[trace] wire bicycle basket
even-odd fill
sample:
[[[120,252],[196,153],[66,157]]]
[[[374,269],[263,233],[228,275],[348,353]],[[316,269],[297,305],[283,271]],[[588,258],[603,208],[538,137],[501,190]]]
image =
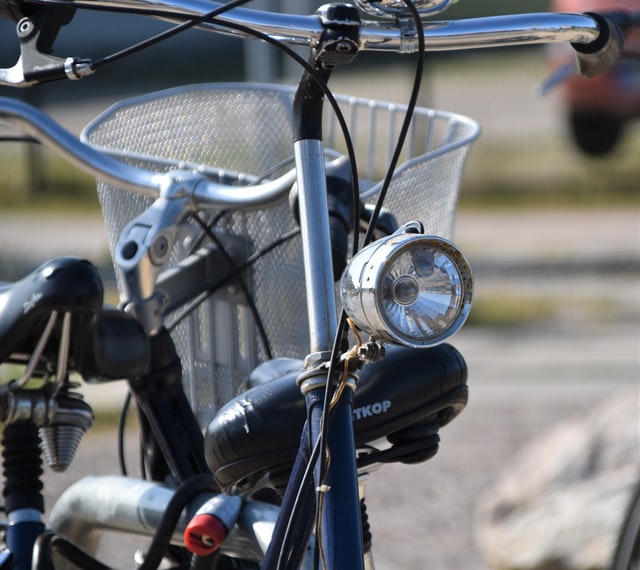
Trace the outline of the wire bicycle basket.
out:
[[[214,167],[223,170],[226,179],[235,177],[239,193],[251,177],[274,176],[292,167],[292,113],[293,87],[246,84],[208,84],[179,87],[123,101],[111,107],[86,127],[82,136],[89,144],[133,164],[161,172],[178,163],[203,170]],[[209,219],[216,219],[216,230],[244,240],[247,258],[256,258],[243,274],[261,319],[274,357],[304,358],[309,348],[306,312],[299,310],[306,305],[301,241],[298,235],[279,242],[283,236],[293,235],[296,226],[288,200],[282,199],[259,210],[206,213]],[[267,357],[252,316],[241,295],[230,286],[215,292],[171,331],[183,364],[183,383],[194,412],[203,426],[219,407],[246,388],[249,373]],[[470,146],[480,133],[477,122],[459,115],[423,108],[416,108],[400,165],[396,170],[384,205],[401,224],[414,219],[422,221],[428,234],[451,238],[463,168]],[[374,203],[381,188],[381,179],[391,156],[407,106],[336,95],[355,145],[363,203]],[[98,182],[98,191],[112,255],[125,225],[151,205],[152,199]],[[199,225],[185,222],[167,268],[180,264],[201,231]],[[328,105],[324,129],[325,149],[345,153],[341,130]]]

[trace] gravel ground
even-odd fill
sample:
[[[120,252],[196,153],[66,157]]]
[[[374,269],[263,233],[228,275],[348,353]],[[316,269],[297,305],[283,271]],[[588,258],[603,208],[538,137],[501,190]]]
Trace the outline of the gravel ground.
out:
[[[638,328],[634,326],[608,327],[603,330],[564,331],[540,329],[516,333],[474,329],[461,332],[455,343],[466,357],[470,368],[470,403],[460,417],[441,431],[440,452],[429,462],[414,466],[390,465],[373,474],[368,487],[369,514],[374,536],[377,570],[416,568],[435,570],[488,570],[474,539],[474,509],[479,496],[501,472],[511,457],[527,443],[559,421],[585,414],[604,399],[619,391],[628,391],[638,397]],[[88,435],[81,448],[77,462],[68,473],[48,475],[48,492],[55,495],[79,474],[113,473],[116,468],[115,436],[108,431]],[[113,557],[113,548],[108,546],[105,553]],[[129,440],[132,448],[136,445],[134,436]],[[119,555],[115,560],[124,566]]]
[[[567,331],[563,334],[550,330],[496,334],[489,331],[469,331],[461,334],[456,344],[466,356],[470,369],[470,402],[460,417],[441,431],[441,449],[434,459],[422,466],[392,466],[384,469],[370,484],[369,504],[378,534],[378,569],[407,568],[474,570],[487,570],[474,539],[474,510],[478,497],[494,480],[513,456],[526,444],[558,422],[585,414],[604,399],[619,391],[631,392],[638,398],[638,327],[597,331]]]

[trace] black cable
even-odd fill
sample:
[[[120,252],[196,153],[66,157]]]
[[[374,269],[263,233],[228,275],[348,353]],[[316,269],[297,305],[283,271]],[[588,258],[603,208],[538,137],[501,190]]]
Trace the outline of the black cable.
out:
[[[180,33],[190,29],[221,14],[234,8],[250,2],[252,0],[234,0],[200,16],[188,16],[188,21],[168,29],[129,47],[99,59],[92,61],[92,67],[95,69],[114,62],[128,56],[139,52],[146,48],[151,47]]]
[[[122,405],[118,420],[117,437],[117,449],[120,471],[123,476],[128,476],[128,470],[126,464],[125,441],[126,421],[133,397],[130,390],[126,395]],[[139,457],[140,477],[145,480],[147,475],[146,470],[145,454],[144,450],[145,446],[141,434],[141,439],[139,447]]]
[[[196,214],[193,217],[196,221],[207,234],[209,238],[218,248],[232,272],[232,276],[239,287],[246,301],[255,323],[258,335],[263,346],[267,359],[273,358],[269,340],[263,323],[254,301],[248,289],[247,285],[244,281],[236,264],[214,232],[208,227],[207,223]]]
[[[54,536],[49,541],[48,546],[51,553],[55,552],[62,557],[73,563],[77,568],[81,568],[87,570],[113,570],[110,566],[104,564],[88,554],[66,539],[60,536]]]
[[[204,239],[207,235],[207,231],[204,231],[194,239],[185,256],[189,256],[196,252],[201,245]],[[210,230],[227,214],[227,210],[220,210],[214,217],[207,225]]]
[[[166,550],[169,546],[177,524],[182,513],[187,504],[199,494],[209,491],[213,493],[218,493],[219,489],[212,475],[201,474],[190,478],[181,483],[175,491],[165,510],[151,542],[146,552],[144,561],[137,570],[155,570],[160,564]]]
[[[287,554],[286,550],[287,546],[292,543],[291,537],[294,530],[293,526],[294,520],[293,513],[297,512],[300,507],[306,487],[313,479],[314,467],[317,460],[320,449],[320,440],[318,437],[315,443],[311,449],[308,461],[303,474],[294,499],[293,504],[290,510],[291,515],[288,519],[284,534],[281,541],[276,568],[280,570]],[[310,448],[311,447],[310,432],[308,436]]]
[[[239,274],[250,267],[265,255],[277,247],[289,241],[300,234],[300,229],[296,228],[278,238],[261,250],[252,254],[244,263],[235,266]],[[227,283],[233,276],[218,284],[214,287],[209,287],[184,307],[182,311],[167,327],[169,331],[173,330],[180,322],[194,311],[214,293]],[[212,223],[207,226],[212,229]],[[202,233],[206,236],[206,231]]]
[[[413,16],[417,21],[420,53],[418,59],[418,66],[408,109],[398,140],[398,144],[395,151],[382,189],[376,205],[366,237],[370,241],[385,197],[409,127],[417,101],[424,57],[424,41],[422,25],[416,9],[407,1]],[[347,148],[351,164],[351,173],[355,199],[358,200],[358,205],[354,209],[355,213],[359,210],[359,197],[358,178],[354,152],[347,126],[336,102],[325,83],[316,78],[320,86],[326,91],[327,99],[331,102],[346,139]],[[327,376],[325,407],[327,411],[331,398],[331,382],[339,357],[341,340],[345,336],[347,328],[346,314],[342,312],[332,353],[331,366]],[[323,463],[326,456],[326,431],[331,422],[331,414],[325,411],[323,426],[323,435],[314,447],[319,453],[318,459]],[[286,46],[279,43],[275,45],[287,53],[304,68],[315,78],[315,70],[304,60]],[[237,25],[224,23],[228,27],[245,31],[251,31]],[[357,231],[354,231],[354,256],[358,249],[357,238]],[[264,41],[274,43],[268,36],[263,36]],[[326,471],[326,465],[321,465],[321,470]],[[357,228],[359,220],[353,226]]]
[[[418,12],[413,3],[409,0],[404,0],[414,22],[416,27],[416,34],[418,42],[418,46],[416,70],[414,80],[406,113],[400,131],[395,149],[384,180],[383,185],[371,216],[368,228],[363,241],[363,246],[365,246],[373,240],[375,228],[394,173],[412,120],[418,97],[424,64],[425,52],[425,45],[423,25]]]
[[[392,159],[390,164],[366,234],[363,246],[367,245],[371,240],[379,214],[401,152],[417,102],[424,62],[424,41],[423,26],[416,8],[411,1],[405,0],[405,3],[411,12],[417,29],[419,49],[413,86],[407,110]],[[341,315],[332,352],[330,371],[328,375],[327,394],[329,395],[331,378],[338,363],[340,351],[340,345],[347,331],[347,314],[343,311]],[[332,398],[326,397],[325,402],[324,416],[328,421],[324,422],[322,436],[323,442],[321,458],[325,456],[326,440],[331,418],[329,403]]]
[[[0,136],[0,142],[18,142],[36,144],[41,144],[41,142],[35,138],[27,135],[6,135],[4,136]]]
[[[166,508],[146,553],[143,563],[139,566],[137,570],[157,570],[170,544],[178,522],[183,511],[190,501],[200,494],[209,491],[213,493],[220,492],[212,475],[204,475],[195,476],[183,482],[175,491]],[[83,551],[68,540],[60,536],[50,536],[43,546],[72,562],[75,566],[89,570],[112,570],[110,566],[104,564]]]
[[[363,247],[370,243],[373,237],[378,218],[406,138],[417,102],[424,63],[424,35],[422,23],[418,11],[410,0],[405,0],[406,5],[410,12],[416,26],[418,41],[418,54],[413,86],[406,112],[392,159],[389,166],[363,242]],[[346,334],[348,325],[346,312],[342,311],[332,351],[331,362],[327,376],[323,417],[325,418],[320,438],[320,447],[319,458],[321,462],[320,469],[320,482],[325,483],[327,475],[328,467],[326,463],[328,439],[328,433],[332,420],[333,415],[330,408],[330,404],[333,395],[331,391],[332,386],[331,381],[337,370],[342,341]],[[323,513],[319,512],[317,526],[321,525],[320,518]],[[316,565],[319,545],[316,545]]]
[[[244,188],[255,186],[263,182],[276,172],[286,166],[291,164],[295,159],[291,157],[271,167],[265,172],[257,177],[252,183],[245,186],[243,185],[239,187]],[[200,245],[207,233],[203,232],[193,241],[186,255],[190,255],[194,253]],[[227,210],[220,210],[208,224],[208,228],[212,229],[226,214],[231,213]]]
[[[337,102],[326,84],[312,66],[287,46],[273,39],[266,35],[237,24],[225,22],[221,25],[253,35],[277,47],[283,51],[303,67],[316,81],[329,101],[335,113],[345,139],[345,143],[350,161],[351,173],[355,199],[358,203],[354,210],[359,211],[359,183],[357,171],[355,152],[346,122]],[[318,458],[323,458],[323,452],[326,448],[326,439],[321,437],[314,446],[313,455],[314,459],[310,460],[305,479],[313,474],[313,465]],[[337,334],[337,338],[342,339],[346,331],[346,314],[343,312]],[[327,386],[325,404],[328,408],[330,400],[330,380],[336,367],[332,366],[327,377]],[[335,342],[332,357],[332,363],[338,362],[341,342]],[[353,250],[355,255],[358,249],[357,231],[354,231],[354,245]],[[325,416],[329,421],[322,422],[324,429],[331,422],[325,412]],[[354,227],[358,226],[357,222]]]
[[[250,256],[245,263],[238,267],[240,270],[244,270],[252,265],[265,255],[277,247],[289,241],[300,234],[300,229],[297,228],[281,236],[268,245],[266,247]]]
[[[130,390],[126,395],[122,405],[119,417],[117,430],[118,446],[118,457],[121,474],[124,476],[128,475],[126,464],[124,445],[126,420],[132,397]]]
[[[319,486],[325,484],[327,479],[329,466],[327,462],[328,436],[333,417],[331,411],[330,404],[333,399],[334,393],[332,380],[337,371],[341,350],[342,341],[347,332],[348,327],[346,311],[342,310],[337,328],[336,336],[333,344],[331,358],[325,386],[325,396],[322,415],[324,419],[320,436],[319,435],[318,441],[319,481]],[[320,506],[317,510],[316,528],[321,528],[322,520],[322,515],[321,502],[318,500]],[[317,566],[321,545],[316,541],[314,556],[314,562],[316,568]],[[320,500],[321,491],[317,491],[317,496]]]
[[[343,134],[345,144],[350,164],[351,181],[355,198],[358,202],[357,207],[354,207],[354,215],[359,209],[359,181],[355,151],[353,145],[348,126],[338,103],[328,85],[313,66],[299,55],[287,45],[261,32],[254,30],[243,25],[231,22],[217,22],[218,25],[239,31],[268,43],[281,50],[289,57],[301,66],[316,82],[323,92],[334,112]],[[353,255],[358,251],[358,232],[354,230],[353,239]],[[354,228],[358,226],[357,222],[354,226]]]
[[[359,211],[359,182],[355,152],[347,124],[336,100],[326,84],[316,71],[314,67],[287,46],[273,39],[266,35],[237,24],[224,22],[224,26],[250,34],[282,50],[301,66],[314,78],[325,94],[333,109],[344,136],[350,163],[352,181],[354,193],[354,199],[358,201],[358,205],[354,208],[355,212]],[[335,364],[339,358],[341,340],[346,333],[347,327],[346,314],[343,310],[341,316],[332,353],[331,366],[327,376],[327,383],[325,404],[327,408],[331,399],[330,388],[330,383],[335,371]],[[309,463],[305,479],[313,473],[313,466],[316,460],[324,461],[326,449],[326,437],[320,437],[314,446],[313,458]],[[358,232],[354,231],[353,254],[358,251]],[[325,430],[330,421],[330,417],[325,414],[326,421],[322,423]],[[357,228],[359,221],[353,227]]]
[[[343,134],[350,162],[352,183],[354,192],[354,201],[358,201],[358,205],[354,208],[354,212],[358,211],[359,205],[359,184],[355,152],[346,121],[335,98],[325,82],[315,68],[285,44],[265,34],[242,25],[230,22],[217,22],[218,25],[243,32],[278,48],[295,61],[309,73],[320,87],[332,107]],[[251,0],[235,0],[201,16],[191,17],[189,21],[179,25],[131,48],[106,57],[94,62],[94,66],[101,66],[112,62],[195,26],[199,23],[212,20],[223,12],[246,3]],[[258,329],[258,333],[265,348],[266,354],[271,355],[269,342],[254,304],[250,297],[243,281],[239,279],[251,311],[254,315]],[[354,230],[353,243],[353,254],[358,251],[358,232]],[[196,218],[206,232],[207,224]],[[213,232],[208,231],[209,235],[215,239]]]

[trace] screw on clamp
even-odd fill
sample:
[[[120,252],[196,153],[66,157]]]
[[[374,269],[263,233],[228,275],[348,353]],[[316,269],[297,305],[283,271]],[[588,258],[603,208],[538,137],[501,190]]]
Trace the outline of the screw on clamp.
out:
[[[354,6],[345,4],[328,4],[321,7],[317,13],[321,20],[323,31],[315,51],[315,58],[325,70],[334,69],[337,65],[351,62],[358,53],[360,46],[359,34],[361,23],[359,12]]]

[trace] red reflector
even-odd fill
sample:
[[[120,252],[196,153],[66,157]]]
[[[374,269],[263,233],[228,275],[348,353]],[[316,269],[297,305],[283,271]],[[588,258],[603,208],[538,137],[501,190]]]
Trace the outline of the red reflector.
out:
[[[190,552],[199,556],[207,556],[215,552],[219,546],[227,536],[227,529],[220,519],[210,514],[199,514],[192,519],[187,526],[184,533],[184,539],[185,545]]]

